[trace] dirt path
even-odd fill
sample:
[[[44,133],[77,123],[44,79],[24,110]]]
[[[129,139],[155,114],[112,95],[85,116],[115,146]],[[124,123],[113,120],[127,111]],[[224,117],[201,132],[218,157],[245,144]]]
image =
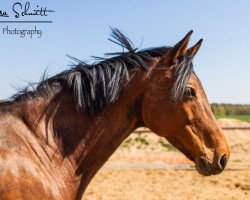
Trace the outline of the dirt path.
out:
[[[89,186],[84,196],[83,200],[172,200],[170,199],[179,200],[212,200],[216,199],[227,200],[245,200],[250,199],[250,170],[234,171],[226,171],[220,175],[217,176],[205,177],[200,176],[197,172],[193,171],[171,170],[102,170],[94,179],[92,183]]]

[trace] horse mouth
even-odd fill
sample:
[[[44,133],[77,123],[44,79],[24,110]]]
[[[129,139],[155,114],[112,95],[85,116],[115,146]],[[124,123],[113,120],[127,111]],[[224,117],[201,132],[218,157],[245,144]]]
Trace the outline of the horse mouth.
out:
[[[195,163],[196,169],[197,172],[204,176],[208,176],[212,175],[208,169],[206,164],[204,160],[202,159],[198,159],[198,161],[194,161],[196,160],[187,152],[182,152],[186,157]]]
[[[208,176],[212,175],[207,168],[205,161],[202,159],[197,159],[199,160],[195,162],[196,167],[196,171],[202,175],[204,176]]]
[[[181,150],[181,151],[187,158],[195,163],[196,169],[197,172],[204,176],[208,176],[212,175],[209,171],[205,162],[203,159],[198,159],[200,160],[196,161],[195,160],[188,152],[184,151]]]
[[[226,166],[228,160],[228,156],[225,154],[224,154],[215,162],[211,163],[205,158],[207,157],[202,156],[196,160],[195,165],[196,163],[196,169],[201,175],[208,176],[213,175],[217,175],[221,173],[222,173]]]

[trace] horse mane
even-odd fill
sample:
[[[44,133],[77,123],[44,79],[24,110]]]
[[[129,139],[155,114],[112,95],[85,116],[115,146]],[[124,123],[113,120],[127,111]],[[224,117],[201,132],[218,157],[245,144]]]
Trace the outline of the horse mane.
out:
[[[25,101],[55,93],[55,95],[48,104],[46,109],[49,109],[50,105],[57,105],[65,92],[70,90],[73,93],[77,109],[85,109],[89,114],[93,114],[102,110],[107,105],[116,101],[124,84],[124,80],[129,80],[129,70],[135,70],[142,69],[148,72],[149,68],[148,64],[156,57],[160,57],[170,49],[171,47],[164,46],[139,50],[133,44],[128,38],[128,37],[115,28],[111,28],[112,32],[109,40],[123,48],[123,52],[108,53],[104,54],[108,57],[94,57],[97,61],[91,64],[73,57],[69,56],[74,62],[70,69],[64,71],[48,79],[45,72],[40,83],[33,83],[20,90],[14,95],[11,97],[11,101],[16,102]],[[176,80],[173,89],[172,96],[174,100],[183,95],[186,83],[193,69],[191,59],[188,57],[184,57],[175,67],[175,78]],[[187,67],[183,67],[184,64]]]

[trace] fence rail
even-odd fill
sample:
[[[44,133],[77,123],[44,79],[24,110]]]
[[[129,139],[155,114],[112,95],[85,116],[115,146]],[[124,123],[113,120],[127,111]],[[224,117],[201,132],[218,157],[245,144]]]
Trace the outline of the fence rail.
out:
[[[223,130],[250,130],[250,126],[229,126],[227,127],[222,127]],[[140,129],[133,132],[135,133],[148,133],[153,132],[148,129],[142,129],[140,130]]]
[[[232,127],[222,127],[223,130],[250,130],[250,126],[237,126],[239,127],[235,126],[230,126]]]

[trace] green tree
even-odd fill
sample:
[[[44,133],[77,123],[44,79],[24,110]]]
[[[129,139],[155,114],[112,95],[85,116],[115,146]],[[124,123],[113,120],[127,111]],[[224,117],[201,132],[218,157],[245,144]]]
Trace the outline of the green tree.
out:
[[[216,115],[223,116],[225,115],[225,110],[224,106],[220,105],[217,106],[217,111]]]

